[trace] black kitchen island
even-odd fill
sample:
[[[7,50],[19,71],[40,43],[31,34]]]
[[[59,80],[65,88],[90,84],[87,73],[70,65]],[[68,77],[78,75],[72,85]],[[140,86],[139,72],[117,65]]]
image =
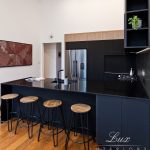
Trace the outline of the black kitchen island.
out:
[[[131,82],[125,82],[117,80],[95,81],[80,81],[72,83],[67,86],[61,84],[53,83],[53,79],[45,79],[45,80],[29,82],[24,79],[14,81],[5,83],[1,85],[2,94],[12,93],[10,92],[18,93],[22,96],[26,96],[31,95],[38,96],[41,104],[48,99],[61,99],[63,102],[63,106],[64,114],[67,124],[70,117],[70,106],[75,103],[84,103],[88,104],[93,108],[89,115],[89,128],[93,131],[92,134],[96,137],[96,141],[98,145],[127,145],[125,146],[131,145],[143,147],[150,148],[150,104],[149,97],[142,86],[139,81]],[[6,106],[5,102],[2,102],[2,106],[1,117],[2,121],[7,120]],[[116,140],[120,138],[118,137],[131,138],[128,142]],[[112,141],[110,136],[115,135],[116,132],[118,136]]]

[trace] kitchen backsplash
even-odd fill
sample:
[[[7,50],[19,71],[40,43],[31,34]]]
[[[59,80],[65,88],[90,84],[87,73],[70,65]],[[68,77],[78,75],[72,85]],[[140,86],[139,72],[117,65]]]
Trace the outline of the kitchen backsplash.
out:
[[[150,50],[142,53],[137,54],[136,62],[137,68],[137,74],[141,81],[143,86],[145,89],[149,97],[150,95]]]

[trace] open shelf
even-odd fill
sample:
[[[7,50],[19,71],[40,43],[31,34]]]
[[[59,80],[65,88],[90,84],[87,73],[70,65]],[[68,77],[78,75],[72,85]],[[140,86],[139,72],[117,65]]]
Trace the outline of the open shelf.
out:
[[[139,47],[143,48],[141,47],[147,47],[148,45],[148,34],[147,30],[132,30],[130,31],[129,31],[126,33],[127,37],[126,43],[126,47],[132,47],[141,48]]]
[[[148,47],[146,46],[139,46],[135,47],[126,47],[125,52],[126,50],[126,53],[134,54],[138,54],[136,53],[146,48]]]
[[[143,27],[145,28],[141,28],[137,30],[136,31],[140,30],[148,30],[148,27]],[[127,31],[135,31],[134,29],[130,28],[131,29],[124,29]]]
[[[125,42],[124,47],[126,50],[126,51],[130,53],[139,51],[140,50],[148,47],[149,45],[149,32],[150,34],[149,27],[149,0],[126,0],[126,4],[125,19],[125,30],[124,28],[125,34]],[[128,19],[134,17],[132,16],[136,16],[142,20],[142,25],[140,29],[134,30],[131,25],[128,24]]]
[[[135,50],[139,49],[143,49],[149,47],[147,46],[125,46],[126,49],[137,49]]]
[[[127,15],[127,19],[126,17],[127,21],[126,19],[127,23],[127,29],[130,29],[131,27],[132,26],[128,24],[128,20],[130,17],[137,16],[142,20],[142,28],[147,28],[148,26],[148,11],[140,11],[142,12],[128,13]]]
[[[148,12],[148,9],[141,9],[137,10],[128,11],[125,13],[137,13],[144,12]]]
[[[126,5],[126,11],[132,11],[144,9],[148,9],[148,0],[127,0]]]

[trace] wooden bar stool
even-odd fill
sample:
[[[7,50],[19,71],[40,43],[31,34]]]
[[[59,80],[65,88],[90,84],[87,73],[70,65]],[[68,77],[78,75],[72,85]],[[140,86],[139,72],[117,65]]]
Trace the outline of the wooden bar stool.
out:
[[[12,93],[10,94],[8,94],[1,96],[1,99],[6,101],[7,116],[8,126],[8,131],[11,132],[12,130],[13,115],[13,114],[17,114],[17,112],[14,112],[14,101],[19,95],[20,94]],[[10,107],[10,103],[9,103],[11,100],[11,109]],[[9,119],[10,117],[10,121]]]
[[[17,133],[17,129],[20,121],[22,120],[23,122],[26,118],[27,122],[28,130],[28,134],[29,138],[32,138],[33,136],[33,126],[38,124],[39,123],[34,123],[34,119],[38,117],[35,115],[34,114],[34,105],[37,101],[38,103],[38,97],[34,96],[27,96],[20,99],[20,105],[19,107],[20,109],[17,121],[15,130],[15,134]],[[25,106],[25,110],[23,110],[23,106]]]
[[[58,134],[62,132],[64,129],[66,133],[66,130],[65,121],[62,109],[62,101],[60,100],[48,100],[43,103],[44,108],[43,115],[41,118],[44,118],[41,120],[40,129],[39,127],[38,141],[40,140],[40,136],[42,131],[42,129],[45,124],[48,125],[48,129],[50,130],[51,128],[49,127],[52,127],[52,129],[53,143],[54,147],[58,146]],[[59,131],[59,127],[63,127],[62,126],[64,127]],[[56,139],[55,141],[55,137],[56,135]],[[46,118],[47,116],[47,120]]]
[[[88,118],[88,114],[91,109],[91,106],[90,106],[86,104],[85,104],[77,103],[79,104],[75,104],[71,106],[71,112],[72,110],[71,116],[70,123],[66,139],[66,143],[65,146],[66,150],[67,150],[68,145],[70,138],[70,132],[73,128],[74,134],[75,135],[77,135],[77,132],[80,132],[82,135],[82,139],[84,140],[80,141],[74,141],[74,143],[80,144],[84,144],[84,150],[86,150],[86,142],[88,145],[88,150],[89,150],[89,143],[92,138],[89,138],[89,133],[88,120],[89,122]],[[78,119],[78,117],[77,119],[78,116],[80,121],[78,122],[77,123]],[[87,140],[85,139],[85,135],[87,136]],[[71,140],[73,141],[72,138]]]

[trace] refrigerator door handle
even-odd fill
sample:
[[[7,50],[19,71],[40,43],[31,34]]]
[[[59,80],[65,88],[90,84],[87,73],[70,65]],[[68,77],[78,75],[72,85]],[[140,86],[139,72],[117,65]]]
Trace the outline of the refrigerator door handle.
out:
[[[79,76],[78,75],[78,61],[76,59],[76,80]]]
[[[72,59],[71,50],[69,50],[69,69],[71,79],[73,75],[72,72]]]
[[[73,77],[75,77],[76,79],[77,75],[77,60],[74,60],[73,63]]]

